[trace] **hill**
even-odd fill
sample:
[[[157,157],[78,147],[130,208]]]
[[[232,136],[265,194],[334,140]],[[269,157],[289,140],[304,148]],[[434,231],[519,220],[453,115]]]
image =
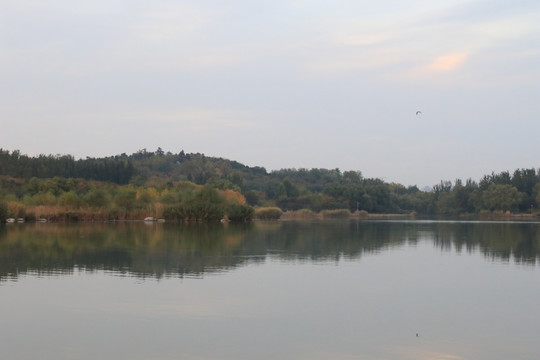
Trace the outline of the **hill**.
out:
[[[240,194],[251,207],[276,206],[284,210],[308,209],[315,212],[323,210],[345,209],[352,212],[362,210],[373,213],[466,214],[485,212],[532,212],[540,201],[540,170],[525,169],[486,175],[478,182],[471,180],[442,181],[434,186],[431,192],[420,191],[417,187],[385,182],[376,178],[364,178],[360,171],[341,171],[337,169],[285,169],[269,172],[263,167],[250,167],[233,160],[215,157],[209,157],[199,153],[170,153],[159,148],[154,152],[144,149],[130,155],[124,154],[102,158],[76,159],[69,155],[41,155],[33,158],[16,151],[0,150],[0,197],[12,201],[21,201],[26,198],[26,203],[31,203],[28,197],[51,195],[58,197],[69,191],[82,200],[95,188],[108,189],[110,201],[116,200],[119,191],[129,189],[135,193],[154,189],[153,201],[167,205],[164,196],[177,195],[186,188],[199,189],[206,187],[223,192],[228,190]]]

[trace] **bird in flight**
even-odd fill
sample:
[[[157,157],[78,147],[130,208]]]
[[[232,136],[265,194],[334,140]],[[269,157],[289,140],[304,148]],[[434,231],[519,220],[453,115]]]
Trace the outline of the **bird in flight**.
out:
[[[419,109],[417,112],[416,110],[416,115],[422,114],[422,113]]]

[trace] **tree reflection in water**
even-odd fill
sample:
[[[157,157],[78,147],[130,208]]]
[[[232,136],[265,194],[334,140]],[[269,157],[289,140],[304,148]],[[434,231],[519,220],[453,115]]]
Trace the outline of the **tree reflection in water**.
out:
[[[19,274],[32,273],[43,275],[73,272],[75,268],[87,271],[105,270],[120,274],[127,273],[139,277],[187,276],[202,277],[205,273],[225,271],[251,263],[264,262],[267,257],[277,257],[285,261],[338,261],[342,259],[356,259],[367,254],[375,254],[394,247],[413,245],[421,241],[430,241],[443,251],[468,252],[479,251],[490,259],[503,262],[513,261],[525,265],[535,266],[539,260],[540,238],[540,223],[492,222],[400,221],[321,221],[317,222],[257,222],[250,224],[189,224],[95,223],[63,224],[16,224],[0,227],[0,280],[16,279]]]

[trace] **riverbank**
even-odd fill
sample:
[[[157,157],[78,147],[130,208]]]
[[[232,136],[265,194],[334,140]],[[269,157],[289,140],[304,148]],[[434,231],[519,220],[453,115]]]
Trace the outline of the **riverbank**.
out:
[[[363,210],[352,212],[346,209],[324,210],[317,212],[306,209],[291,211],[283,211],[275,206],[270,208],[256,208],[252,220],[261,220],[298,221],[321,220],[444,220],[487,221],[540,221],[540,212],[530,213],[490,212],[483,212],[472,214],[448,215],[432,215],[418,214],[414,212],[403,214],[393,214],[369,213]],[[80,211],[70,212],[45,213],[37,212],[31,216],[5,219],[4,223],[45,222],[68,222],[131,221],[162,222],[166,220],[174,222],[215,222],[210,220],[192,219],[182,219],[171,217],[153,217],[148,215],[148,211],[117,214],[111,214],[99,211]],[[220,218],[216,217],[215,221],[229,222],[231,220],[227,215]]]
[[[365,220],[421,220],[425,219],[430,220],[451,220],[506,221],[536,221],[540,220],[540,212],[530,213],[490,212],[483,212],[475,214],[445,215],[434,215],[418,214],[414,212],[403,214],[392,214],[370,213],[363,211],[359,211],[351,212],[347,210],[324,210],[318,213],[308,210],[303,209],[296,211],[288,211],[284,212],[277,219],[281,221],[321,220],[336,219]]]

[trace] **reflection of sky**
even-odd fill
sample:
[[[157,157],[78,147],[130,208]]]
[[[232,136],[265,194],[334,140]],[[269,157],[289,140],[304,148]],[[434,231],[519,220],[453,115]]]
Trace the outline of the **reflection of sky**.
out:
[[[4,148],[34,155],[42,153],[69,153],[79,157],[113,155],[140,149],[201,152],[271,169],[291,167],[320,167],[362,171],[367,177],[379,177],[404,184],[433,185],[442,179],[469,178],[477,180],[485,174],[524,167],[537,167],[539,97],[540,93],[538,1],[449,0],[430,2],[416,0],[363,2],[353,1],[226,1],[107,1],[55,0],[51,1],[23,0],[0,4],[0,117],[4,119],[0,140]]]
[[[185,278],[147,279],[111,275],[100,271],[76,271],[71,275],[41,278],[31,275],[21,276],[18,281],[0,284],[1,309],[0,347],[5,358],[76,359],[289,359],[466,359],[489,360],[497,358],[530,359],[540,351],[537,341],[540,316],[536,310],[540,291],[537,285],[537,271],[533,269],[487,262],[480,253],[464,255],[443,251],[429,243],[421,242],[416,245],[393,248],[379,255],[335,262],[285,262],[277,258],[269,258],[262,264],[254,264],[228,272],[196,279]]]

